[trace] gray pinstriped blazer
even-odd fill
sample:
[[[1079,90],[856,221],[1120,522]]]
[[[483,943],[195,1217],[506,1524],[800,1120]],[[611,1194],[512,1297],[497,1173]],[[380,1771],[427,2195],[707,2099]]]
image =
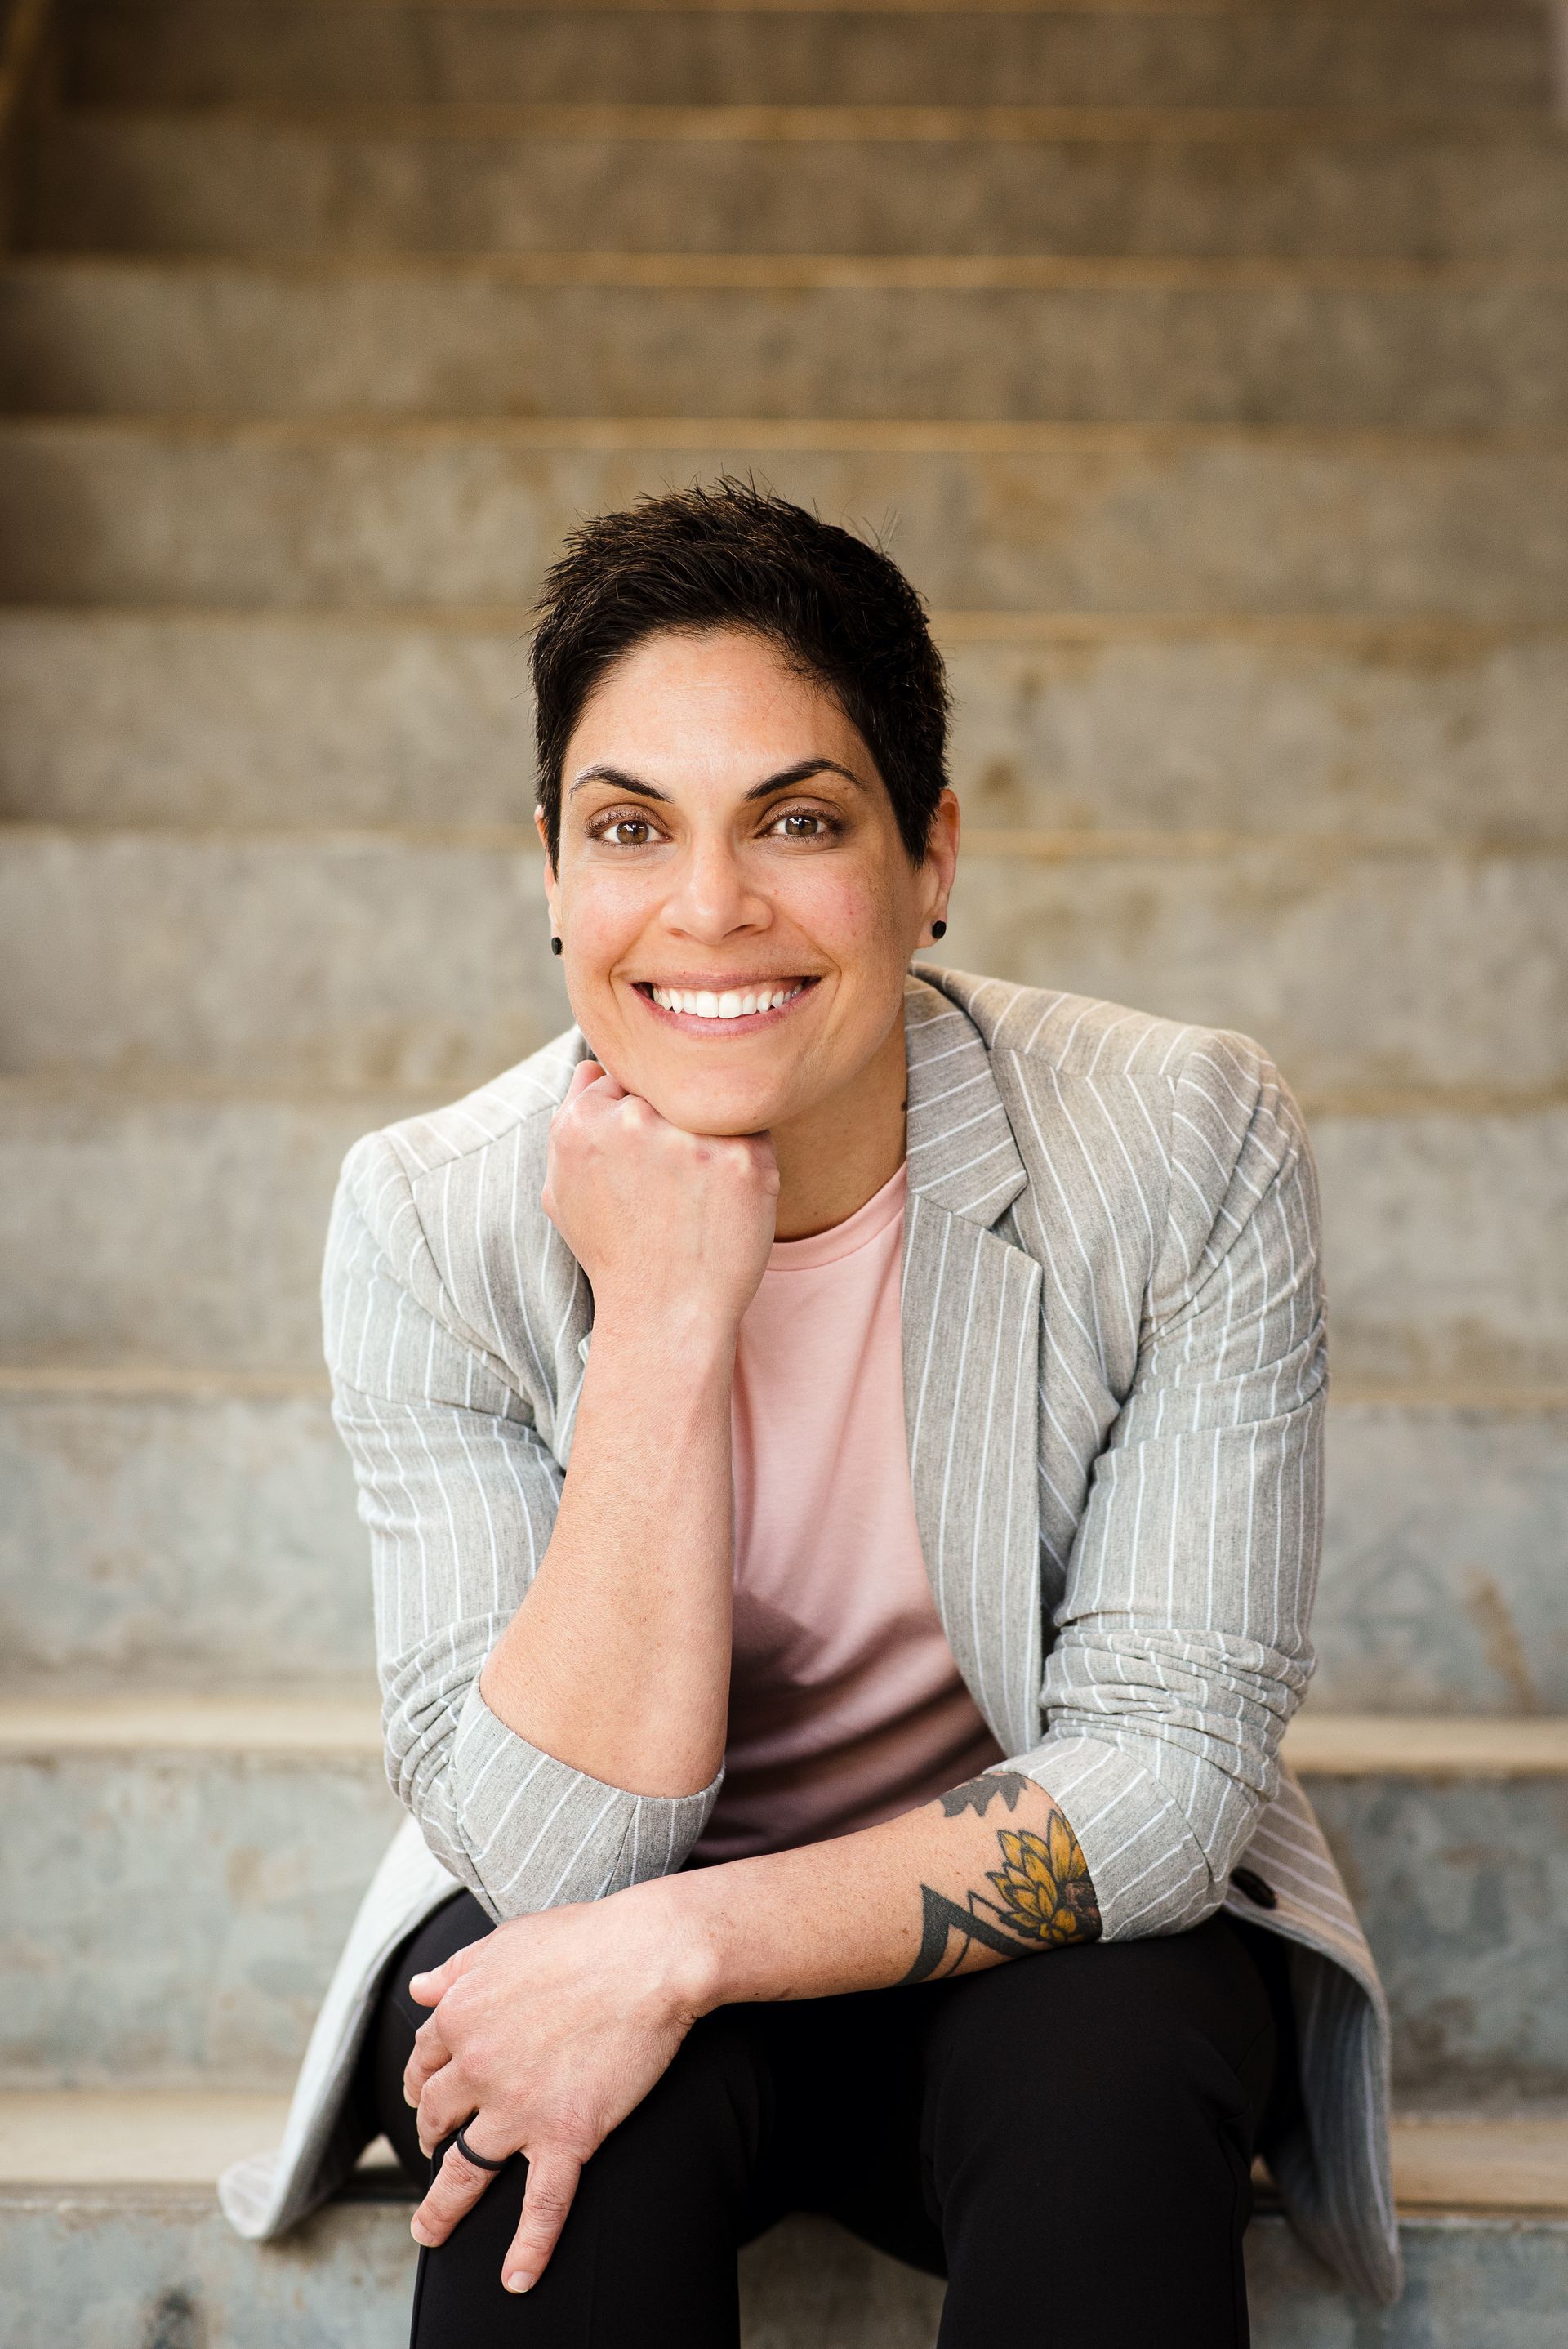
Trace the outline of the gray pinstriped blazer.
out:
[[[1307,1633],[1319,1540],[1325,1359],[1314,1165],[1295,1104],[1265,1055],[1244,1037],[1177,1026],[1123,1008],[925,968],[908,981],[908,1188],[902,1302],[906,1410],[915,1507],[934,1599],[959,1669],[1009,1760],[1055,1795],[1078,1832],[1110,1940],[1184,1930],[1223,1906],[1287,1940],[1299,2030],[1305,2119],[1271,2162],[1299,2231],[1359,2290],[1383,2299],[1398,2290],[1398,2251],[1388,2172],[1387,2014],[1369,1952],[1304,1793],[1279,1759],[1279,1741],[1313,1669]],[[640,1796],[596,1781],[531,1746],[488,1711],[479,1671],[545,1551],[561,1489],[592,1325],[587,1281],[539,1206],[548,1122],[585,1046],[575,1030],[460,1103],[365,1139],[346,1161],[328,1244],[323,1298],[336,1420],[353,1457],[372,1546],[388,1775],[411,1814],[366,1896],[313,2036],[280,2152],[234,2167],[220,2189],[233,2224],[258,2238],[281,2232],[333,2189],[360,2151],[344,2095],[381,1972],[397,1942],[460,1882],[498,1919],[598,1896],[682,1865],[720,1784],[684,1799]],[[1272,1911],[1249,1905],[1229,1880],[1242,1857],[1278,1896]]]

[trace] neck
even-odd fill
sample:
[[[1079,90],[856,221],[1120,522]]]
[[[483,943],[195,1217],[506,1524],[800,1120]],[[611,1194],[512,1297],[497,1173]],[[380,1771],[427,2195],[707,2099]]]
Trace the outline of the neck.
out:
[[[845,1221],[889,1182],[904,1158],[907,1077],[903,1004],[899,1015],[872,1061],[859,1072],[853,1083],[804,1117],[772,1130],[780,1182],[775,1228],[778,1239],[808,1237]]]

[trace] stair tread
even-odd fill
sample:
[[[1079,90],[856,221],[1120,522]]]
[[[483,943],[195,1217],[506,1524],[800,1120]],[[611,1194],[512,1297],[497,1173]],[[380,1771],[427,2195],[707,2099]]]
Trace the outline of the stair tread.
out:
[[[287,2107],[286,2097],[230,2092],[98,2091],[0,2092],[0,2188],[210,2186],[227,2163],[276,2144]],[[1568,2217],[1568,2116],[1547,2115],[1452,2115],[1395,2118],[1393,2140],[1397,2196],[1403,2210],[1530,2211]],[[361,2167],[374,2172],[391,2166],[385,2141],[377,2140]]]
[[[372,1689],[351,1686],[303,1695],[238,1691],[88,1690],[77,1693],[0,1695],[0,1754],[15,1756],[137,1751],[178,1751],[380,1754],[378,1706]],[[1568,1715],[1499,1716],[1316,1713],[1310,1709],[1296,1718],[1285,1735],[1286,1758],[1309,1775],[1568,1776]]]
[[[258,99],[184,101],[95,99],[71,103],[51,119],[69,126],[136,122],[174,128],[231,124],[394,139],[628,140],[825,142],[1228,143],[1340,140],[1385,146],[1395,140],[1563,145],[1563,126],[1546,107],[1243,106],[1045,104],[814,103],[470,100]]]
[[[444,285],[484,279],[521,287],[589,287],[695,290],[1245,292],[1253,291],[1476,292],[1568,290],[1568,261],[1554,259],[1249,255],[771,252],[768,251],[434,250],[387,248],[299,252],[35,251],[0,254],[0,276],[113,272],[125,277],[220,273],[306,284],[346,278],[427,277]]]

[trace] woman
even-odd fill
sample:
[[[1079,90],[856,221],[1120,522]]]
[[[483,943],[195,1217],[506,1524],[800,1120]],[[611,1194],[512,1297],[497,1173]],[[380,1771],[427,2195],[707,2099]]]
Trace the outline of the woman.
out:
[[[589,523],[551,575],[533,647],[546,889],[576,1028],[468,1101],[361,1143],[346,1163],[327,1254],[326,1350],[374,1548],[388,1771],[414,1819],[368,1897],[314,2042],[280,2163],[226,2181],[237,2223],[273,2233],[325,2193],[378,2127],[422,2188],[414,2343],[733,2344],[736,2248],[792,2207],[830,2210],[871,2241],[947,2278],[947,2348],[1091,2330],[1099,2349],[1245,2342],[1241,2241],[1259,2144],[1310,2241],[1374,2294],[1398,2285],[1385,2138],[1386,2023],[1372,1963],[1306,1804],[1277,1754],[1309,1674],[1325,1366],[1312,1163],[1293,1102],[1256,1045],[1105,1005],[907,966],[945,926],[959,814],[944,780],[945,685],[917,597],[887,558],[779,500],[727,482]]]

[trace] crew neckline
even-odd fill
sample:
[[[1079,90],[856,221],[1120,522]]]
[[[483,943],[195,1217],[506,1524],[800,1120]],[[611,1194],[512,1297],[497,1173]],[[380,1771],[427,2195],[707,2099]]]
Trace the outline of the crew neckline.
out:
[[[907,1161],[903,1161],[886,1184],[849,1217],[818,1234],[773,1243],[764,1278],[772,1273],[810,1270],[848,1257],[874,1239],[904,1213],[907,1185]]]

